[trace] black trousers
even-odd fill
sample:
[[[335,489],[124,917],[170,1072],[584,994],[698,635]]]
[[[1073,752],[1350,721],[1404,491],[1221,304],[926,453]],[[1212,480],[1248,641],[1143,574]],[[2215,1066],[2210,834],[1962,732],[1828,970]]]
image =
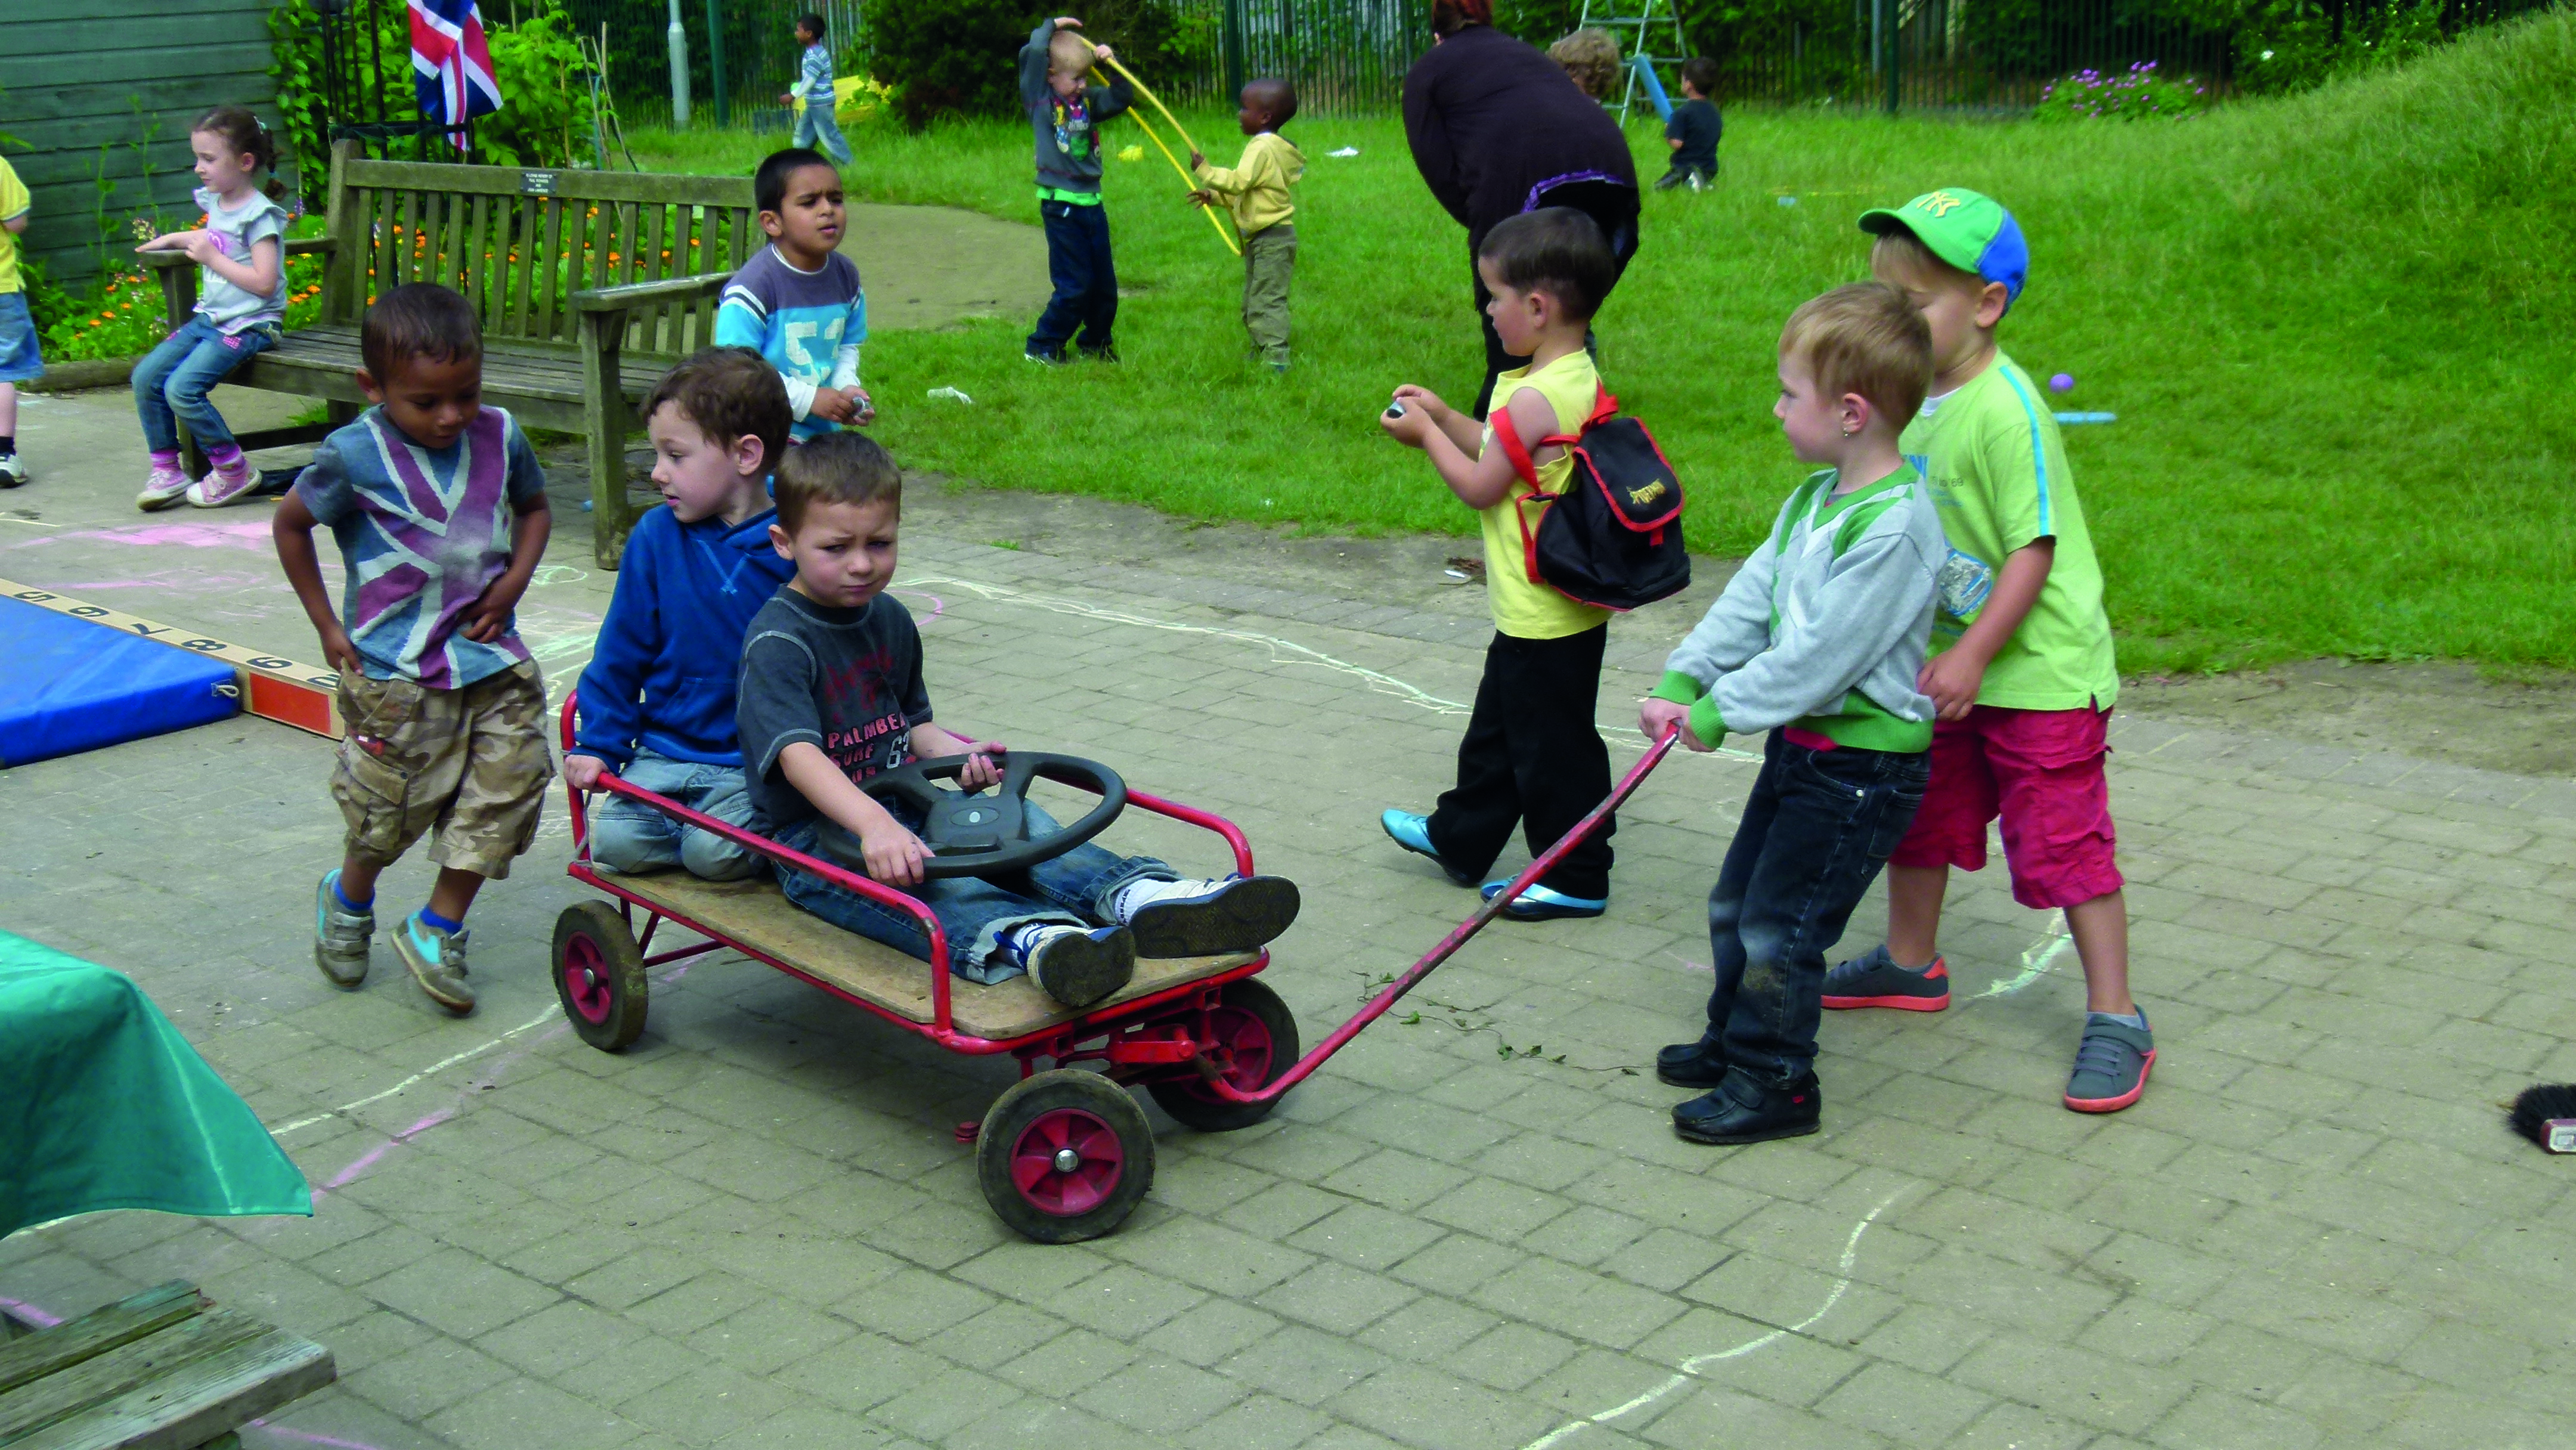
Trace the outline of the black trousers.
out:
[[[1048,248],[1053,294],[1035,329],[1026,342],[1027,351],[1053,355],[1061,353],[1069,339],[1088,352],[1110,348],[1119,298],[1104,205],[1075,205],[1049,199],[1040,202]]]
[[[1598,686],[1607,632],[1606,625],[1566,637],[1542,640],[1495,635],[1458,756],[1457,785],[1441,796],[1428,824],[1429,839],[1444,861],[1480,876],[1493,864],[1520,824],[1533,857],[1547,849],[1606,798],[1612,786],[1607,750],[1594,723]],[[1616,825],[1613,817],[1538,883],[1570,896],[1597,900],[1607,895],[1613,852],[1607,841]]]
[[[1570,206],[1593,217],[1609,240],[1620,276],[1638,248],[1640,203],[1637,188],[1613,181],[1585,180],[1563,183],[1540,192],[1529,209],[1551,206]],[[1507,352],[1485,308],[1493,298],[1474,262],[1484,232],[1472,233],[1470,263],[1474,305],[1482,329],[1486,353],[1486,373],[1472,412],[1478,420],[1486,416],[1499,373],[1528,364],[1530,358]]]

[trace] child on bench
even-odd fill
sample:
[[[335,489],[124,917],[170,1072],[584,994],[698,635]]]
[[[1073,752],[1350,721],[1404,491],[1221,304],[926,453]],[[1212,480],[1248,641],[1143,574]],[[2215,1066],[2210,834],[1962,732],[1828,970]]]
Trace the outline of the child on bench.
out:
[[[752,795],[780,845],[830,861],[907,892],[929,907],[948,939],[955,974],[987,984],[1027,972],[1055,1000],[1079,1009],[1111,997],[1129,982],[1138,956],[1173,957],[1255,950],[1294,921],[1301,900],[1293,882],[1270,876],[1185,880],[1159,860],[1122,857],[1089,843],[1007,878],[924,878],[931,851],[915,832],[923,822],[914,806],[872,799],[859,783],[921,757],[969,756],[959,784],[970,791],[999,783],[998,744],[973,742],[932,723],[920,635],[903,605],[881,597],[896,568],[902,477],[886,450],[864,435],[836,432],[789,450],[778,463],[772,544],[797,572],[751,621],[737,693],[739,734]],[[927,959],[930,947],[916,917],[782,862],[776,874],[789,901],[843,928]],[[1057,824],[1032,802],[1027,807],[1032,836],[1053,833]]]

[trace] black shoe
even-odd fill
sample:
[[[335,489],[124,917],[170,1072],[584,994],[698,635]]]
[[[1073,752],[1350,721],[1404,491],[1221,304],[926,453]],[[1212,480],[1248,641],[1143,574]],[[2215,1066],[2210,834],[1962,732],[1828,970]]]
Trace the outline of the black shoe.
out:
[[[1812,1073],[1786,1088],[1762,1088],[1741,1072],[1732,1073],[1727,1084],[1674,1107],[1672,1114],[1676,1134],[1690,1141],[1718,1145],[1745,1144],[1810,1134],[1820,1131],[1820,1088]]]
[[[1104,345],[1099,347],[1080,347],[1079,351],[1082,357],[1095,362],[1116,364],[1121,360],[1114,347]]]
[[[1715,1088],[1725,1079],[1728,1069],[1720,1044],[1704,1039],[1698,1041],[1669,1045],[1659,1051],[1656,1061],[1656,1076],[1659,1081],[1674,1086],[1702,1090]]]
[[[1051,367],[1065,367],[1069,361],[1060,350],[1043,350],[1033,347],[1024,350],[1024,358],[1029,361]]]

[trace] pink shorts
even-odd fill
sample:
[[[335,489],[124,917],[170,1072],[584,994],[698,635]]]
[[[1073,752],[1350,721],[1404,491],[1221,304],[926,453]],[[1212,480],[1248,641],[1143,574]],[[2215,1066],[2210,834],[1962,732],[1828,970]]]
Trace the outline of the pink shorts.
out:
[[[2120,889],[2124,880],[2114,863],[2115,835],[2104,772],[2108,710],[2025,710],[1977,705],[1965,720],[1938,722],[1930,752],[1930,776],[1925,798],[1907,834],[1889,859],[1891,867],[1982,869],[1987,861],[1987,825],[1998,817],[2015,900],[2028,908],[2047,909],[2077,905]]]

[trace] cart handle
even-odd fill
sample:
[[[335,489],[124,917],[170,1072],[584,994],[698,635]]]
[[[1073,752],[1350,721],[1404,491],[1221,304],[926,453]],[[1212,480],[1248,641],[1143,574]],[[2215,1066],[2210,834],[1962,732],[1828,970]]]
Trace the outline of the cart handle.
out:
[[[1270,1103],[1304,1080],[1366,1027],[1385,1013],[1494,918],[1527,887],[1588,838],[1609,815],[1627,799],[1679,740],[1679,724],[1654,743],[1604,800],[1505,887],[1486,900],[1470,918],[1454,929],[1358,1012],[1268,1085],[1248,1093],[1229,1084],[1203,1051],[1194,1061],[1208,1091],[1223,1101],[1248,1104]]]

